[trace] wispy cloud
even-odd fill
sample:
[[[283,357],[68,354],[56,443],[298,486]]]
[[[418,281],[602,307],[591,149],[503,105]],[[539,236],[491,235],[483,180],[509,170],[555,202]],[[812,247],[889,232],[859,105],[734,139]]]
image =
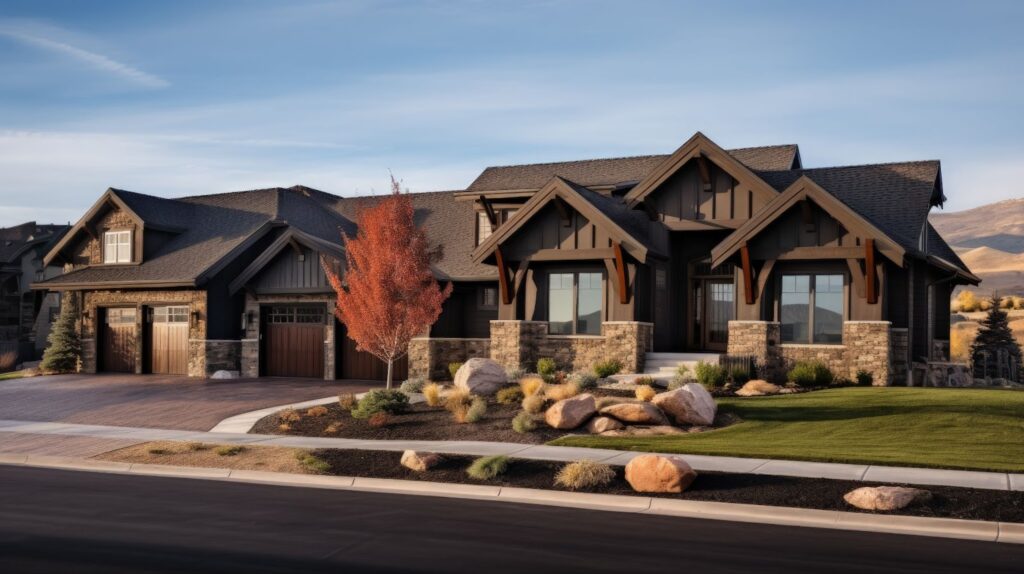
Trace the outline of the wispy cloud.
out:
[[[88,50],[37,31],[27,31],[24,23],[19,21],[0,21],[0,35],[34,47],[65,56],[95,69],[118,76],[138,86],[153,89],[161,89],[171,85],[168,81],[158,76],[148,73],[99,53]]]

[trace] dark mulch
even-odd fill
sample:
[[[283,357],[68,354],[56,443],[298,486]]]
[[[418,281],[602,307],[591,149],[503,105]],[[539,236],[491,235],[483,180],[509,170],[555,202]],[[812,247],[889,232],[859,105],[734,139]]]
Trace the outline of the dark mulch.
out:
[[[512,430],[511,421],[521,409],[519,405],[502,405],[490,400],[485,418],[477,423],[456,423],[449,411],[420,404],[410,406],[407,412],[389,417],[391,421],[386,427],[372,427],[367,420],[353,418],[349,412],[342,410],[338,404],[328,405],[328,414],[318,417],[305,415],[305,410],[299,411],[302,416],[301,420],[290,423],[290,430],[284,431],[279,428],[280,422],[277,415],[271,415],[260,420],[250,432],[261,434],[281,434],[305,436],[371,439],[449,440],[490,441],[530,444],[541,444],[566,435],[568,431],[552,429],[541,423],[534,432],[519,434]],[[329,433],[326,429],[333,423],[339,425],[337,432]]]
[[[856,488],[874,484],[851,481],[705,472],[700,474],[691,487],[682,494],[654,495],[667,498],[861,512],[845,503],[842,495]],[[483,484],[557,490],[566,490],[554,485],[554,476],[563,463],[513,459],[506,474],[493,481],[480,481],[469,478],[465,471],[474,458],[465,456],[447,456],[442,464],[427,472],[417,473],[402,467],[399,462],[402,453],[395,452],[323,449],[313,453],[330,464],[329,474],[349,476],[474,484]],[[934,486],[926,487],[934,495],[930,502],[892,513],[919,516],[1014,522],[1024,522],[1024,493]],[[606,488],[586,491],[608,494],[637,495],[624,480],[623,467],[615,467],[617,476],[614,482]]]

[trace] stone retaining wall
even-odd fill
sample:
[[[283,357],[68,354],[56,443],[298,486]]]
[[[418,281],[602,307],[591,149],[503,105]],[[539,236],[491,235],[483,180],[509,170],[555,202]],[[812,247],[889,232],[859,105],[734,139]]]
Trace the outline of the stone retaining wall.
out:
[[[410,343],[408,355],[409,359],[409,378],[423,378],[431,380],[445,380],[450,378],[449,364],[457,362],[461,363],[471,358],[490,356],[491,339],[429,338],[425,337],[413,339]]]
[[[548,323],[527,321],[491,321],[491,357],[508,369],[521,368],[533,370],[539,358],[553,358],[561,370],[572,371],[590,370],[597,361],[616,359],[623,363],[623,372],[642,372],[646,353],[652,350],[653,326],[650,322],[616,321],[602,323],[601,336],[553,336],[548,334]]]

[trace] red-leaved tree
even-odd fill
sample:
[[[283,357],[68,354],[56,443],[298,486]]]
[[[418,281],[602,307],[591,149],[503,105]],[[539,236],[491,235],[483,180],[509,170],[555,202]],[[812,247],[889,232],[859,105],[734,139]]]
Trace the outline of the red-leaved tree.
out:
[[[439,317],[443,303],[452,291],[451,283],[441,290],[430,269],[430,256],[425,231],[414,224],[414,211],[410,197],[402,192],[399,184],[392,176],[392,193],[378,203],[357,213],[357,233],[354,238],[343,233],[346,263],[343,269],[338,261],[325,258],[322,262],[327,278],[337,295],[336,316],[347,328],[348,336],[356,342],[358,350],[370,353],[387,364],[387,389],[392,388],[393,362],[406,354],[412,338],[423,334]]]

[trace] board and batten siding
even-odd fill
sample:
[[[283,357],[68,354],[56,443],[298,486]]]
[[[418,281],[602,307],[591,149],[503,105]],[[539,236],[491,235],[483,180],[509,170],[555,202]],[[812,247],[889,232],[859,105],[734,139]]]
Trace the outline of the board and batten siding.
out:
[[[322,268],[319,253],[306,247],[301,248],[302,257],[292,248],[283,249],[274,260],[263,269],[249,285],[258,293],[331,292],[331,287]]]
[[[690,162],[667,180],[649,195],[646,201],[652,205],[662,221],[667,222],[690,220],[715,222],[742,221],[749,219],[765,206],[765,200],[754,195],[751,190],[712,163],[708,161],[711,189],[705,190],[696,162]]]
[[[543,249],[560,249],[567,250],[611,248],[612,244],[611,236],[570,207],[566,207],[569,218],[564,220],[555,205],[548,204],[530,220],[529,224],[520,229],[510,238],[502,244],[501,248],[506,257],[512,262],[531,255]]]

